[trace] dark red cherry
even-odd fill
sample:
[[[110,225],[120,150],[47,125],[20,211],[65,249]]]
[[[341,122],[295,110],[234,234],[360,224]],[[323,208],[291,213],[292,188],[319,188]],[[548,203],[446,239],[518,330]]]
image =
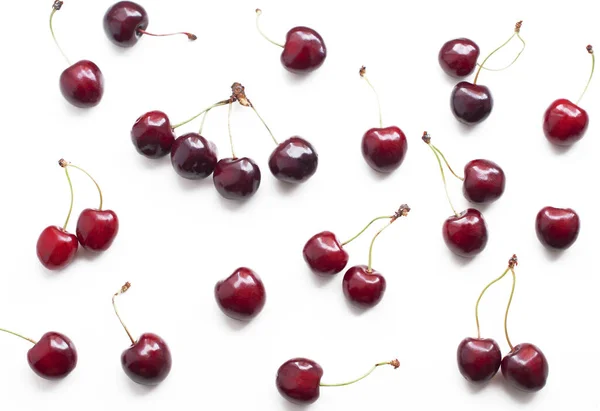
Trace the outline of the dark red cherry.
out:
[[[144,333],[133,345],[122,353],[121,362],[123,369],[128,377],[135,382],[139,384],[150,386],[156,385],[165,380],[170,372],[172,365],[172,360],[171,353],[168,346],[165,341],[155,334],[149,333]]]
[[[469,39],[463,38],[458,38],[445,43],[439,51],[438,58],[439,63],[444,72],[452,77],[459,78],[467,76],[473,72],[476,66],[480,54],[480,50],[476,43]]]
[[[77,364],[78,355],[75,347],[72,341],[64,335],[56,332],[48,332],[42,336],[40,340],[28,351],[27,356],[28,362],[32,370],[40,377],[50,380],[56,380],[64,378],[74,370]]]
[[[237,269],[226,279],[218,282],[215,287],[215,297],[218,305],[225,314],[230,317],[239,320],[247,321],[257,316],[262,310],[265,304],[266,298],[266,292],[263,283],[258,275],[252,270],[248,268],[242,267]]]
[[[65,99],[74,106],[81,108],[88,108],[93,107],[99,104],[102,98],[104,91],[104,80],[103,75],[98,66],[93,62],[86,60],[82,60],[70,66],[62,72],[59,83],[61,92]]]
[[[318,164],[318,156],[312,145],[307,141],[299,137],[292,137],[278,145],[269,158],[269,167],[272,173],[278,180],[290,183],[301,183],[309,179],[316,172]]]
[[[328,231],[324,231],[315,235],[308,240],[303,249],[303,257],[306,262],[314,272],[320,275],[331,275],[336,274],[343,270],[348,262],[349,256],[333,233]]]
[[[345,272],[342,285],[344,294],[352,303],[366,308],[375,306],[381,301],[386,289],[386,282],[384,277],[375,270],[369,270],[366,265],[353,266]]]
[[[212,174],[217,163],[217,150],[216,146],[197,133],[188,133],[177,138],[171,148],[171,161],[174,169],[180,176],[190,180],[203,179]]]
[[[104,30],[109,39],[116,45],[122,47],[130,47],[134,46],[142,35],[141,30],[146,30],[149,22],[148,15],[144,8],[138,4],[130,1],[120,1],[109,8],[104,16],[103,22]]]
[[[175,140],[175,135],[171,126],[170,120],[166,114],[160,111],[152,111],[144,114],[137,119],[131,130],[131,139],[138,152],[146,157],[154,159],[162,157],[169,153]]]
[[[580,220],[578,215],[574,210],[567,208],[544,207],[537,215],[536,220],[536,232],[539,240],[548,247],[563,250],[569,248],[576,240],[579,234],[580,228]]]
[[[278,370],[276,380],[276,385],[280,394],[289,401],[299,404],[309,404],[313,403],[319,398],[320,392],[320,384],[323,373],[323,370],[320,365],[313,361],[305,358],[296,358],[288,361],[281,365]]]
[[[112,244],[119,230],[119,221],[115,212],[110,210],[84,209],[80,215],[77,223],[77,227],[76,231],[79,242],[86,250],[93,251],[106,251]]]
[[[407,150],[407,140],[405,135],[402,130],[395,126],[383,128],[370,128],[364,135],[362,139],[362,153],[365,160],[371,168],[379,172],[386,173],[393,171],[401,165],[405,157]]]
[[[261,173],[257,164],[249,158],[244,157],[242,158],[226,158],[218,161],[213,174],[213,180],[215,187],[221,196],[227,199],[235,200],[248,198],[255,194],[260,185],[261,177]]]
[[[486,246],[488,239],[487,227],[482,215],[478,210],[470,208],[461,213],[457,216],[451,216],[444,222],[443,229],[443,237],[449,249],[456,254],[463,257],[472,257],[480,253]]]
[[[78,240],[76,236],[67,232],[61,228],[56,226],[50,226],[43,230],[38,239],[36,247],[37,255],[43,266],[50,270],[57,270],[66,267],[73,259],[78,248]]]
[[[281,62],[285,68],[291,72],[300,74],[311,72],[319,68],[323,64],[327,54],[326,47],[322,38],[315,30],[305,27],[295,27],[288,31],[283,51],[281,55]]]
[[[501,367],[503,376],[511,385],[520,390],[530,392],[535,392],[541,390],[546,384],[549,372],[549,368],[547,360],[544,354],[539,348],[532,344],[524,343],[516,346],[502,361]]]
[[[502,359],[500,348],[497,342],[491,339],[473,338],[466,338],[460,344],[457,351],[457,360],[460,373],[470,382],[479,383],[488,381],[497,373],[500,367]]]
[[[553,144],[561,146],[570,146],[581,139],[586,131],[589,123],[589,118],[587,112],[583,109],[570,101],[566,99],[558,99],[549,106],[544,115],[543,127],[546,138]]]
[[[468,162],[464,169],[464,175],[463,192],[465,197],[470,201],[476,203],[490,203],[495,201],[502,196],[505,188],[505,175],[501,167],[497,164],[491,161],[482,159],[479,159]]]
[[[490,90],[485,86],[462,81],[454,87],[451,96],[451,108],[453,113],[457,120],[464,124],[476,124],[482,122],[490,115],[493,105],[493,99]]]

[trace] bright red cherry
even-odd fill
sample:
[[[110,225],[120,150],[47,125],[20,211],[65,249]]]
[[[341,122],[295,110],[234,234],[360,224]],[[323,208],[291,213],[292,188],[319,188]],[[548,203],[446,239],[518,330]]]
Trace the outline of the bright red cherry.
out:
[[[580,227],[580,220],[578,215],[573,209],[567,208],[544,207],[537,215],[536,220],[536,232],[539,240],[546,246],[550,248],[563,250],[568,248],[573,245],[579,235]]]
[[[168,116],[164,112],[158,111],[150,111],[139,117],[134,124],[131,131],[131,139],[137,151],[146,157],[154,159],[162,157],[169,153],[175,140],[175,135]]]
[[[49,226],[43,230],[38,239],[36,249],[38,258],[44,267],[50,270],[56,270],[64,268],[71,263],[74,258],[78,248],[78,241],[76,236],[57,226]]]
[[[487,226],[481,213],[477,209],[470,208],[449,218],[443,223],[443,234],[444,240],[449,249],[456,254],[462,257],[472,257],[478,254],[484,250],[487,244],[488,240]]]
[[[463,195],[470,201],[474,203],[490,203],[496,201],[504,193],[506,181],[505,173],[499,165],[489,160],[481,159],[477,159],[471,161],[465,165],[464,172]]]
[[[281,63],[287,70],[293,73],[302,74],[309,73],[321,67],[324,62],[327,55],[327,50],[322,37],[314,30],[310,28],[301,26],[292,28],[286,35],[286,41],[284,45],[278,43],[268,38],[261,30],[259,26],[259,17],[262,13],[260,9],[256,9],[257,17],[256,24],[259,32],[264,38],[273,44],[283,48],[281,56]]]
[[[308,141],[296,136],[290,138],[279,144],[269,157],[269,167],[272,174],[279,180],[288,183],[301,183],[306,181],[315,174],[318,164],[318,156],[313,146]]]
[[[188,133],[177,138],[171,148],[171,162],[176,172],[182,177],[193,180],[203,179],[212,174],[217,163],[217,149],[215,145],[197,133]]]
[[[80,243],[86,250],[93,251],[106,251],[112,244],[119,230],[119,221],[115,212],[111,210],[88,209],[82,210],[77,223],[77,237]]]
[[[470,75],[475,69],[480,52],[478,45],[470,39],[464,38],[457,38],[446,42],[439,51],[438,58],[439,64],[446,74],[456,78],[464,77]]]
[[[314,272],[320,275],[331,275],[336,274],[343,270],[348,262],[349,256],[333,232],[324,231],[316,234],[308,240],[303,249],[303,256],[305,261]]]
[[[349,268],[344,275],[342,286],[344,294],[348,300],[357,305],[366,308],[373,307],[379,303],[383,297],[386,289],[386,282],[384,277],[378,272],[364,265],[360,265]]]
[[[524,343],[514,347],[508,355],[506,355],[502,361],[502,373],[505,379],[514,387],[522,391],[531,392],[535,392],[541,390],[546,384],[549,372],[549,368],[547,360],[544,354],[539,348],[532,344]]]
[[[500,367],[502,359],[500,348],[497,342],[491,339],[475,338],[465,338],[460,344],[457,351],[457,359],[459,370],[465,379],[471,382],[478,383],[489,381],[498,371]]]
[[[254,195],[260,186],[261,174],[259,167],[254,161],[246,157],[240,158],[227,158],[219,160],[215,168],[213,175],[213,181],[218,193],[223,197],[227,199],[236,200],[247,199]]]
[[[262,310],[266,301],[266,293],[264,285],[257,273],[248,268],[240,267],[233,272],[229,277],[224,280],[218,282],[215,287],[215,296],[217,303],[223,312],[228,316],[238,320],[247,321],[257,316]]]

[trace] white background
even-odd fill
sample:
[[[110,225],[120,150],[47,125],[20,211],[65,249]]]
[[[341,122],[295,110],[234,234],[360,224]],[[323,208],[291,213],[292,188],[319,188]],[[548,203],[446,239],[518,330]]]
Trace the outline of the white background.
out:
[[[88,410],[126,409],[297,410],[278,395],[274,382],[277,367],[290,357],[305,356],[318,361],[325,370],[323,382],[340,382],[360,376],[374,363],[399,357],[401,369],[383,368],[353,387],[324,389],[312,410],[417,410],[459,408],[466,410],[597,410],[597,345],[598,279],[595,234],[599,221],[597,205],[598,102],[600,79],[595,80],[582,103],[592,118],[585,138],[566,153],[551,148],[542,134],[542,114],[552,100],[562,97],[576,100],[589,74],[590,60],[584,46],[598,43],[597,16],[588,9],[592,2],[524,1],[346,2],[216,1],[144,0],[152,31],[189,30],[199,35],[193,44],[182,38],[143,38],[134,48],[122,51],[106,40],[101,19],[111,0],[67,1],[55,19],[56,33],[71,60],[91,59],[101,67],[107,81],[104,99],[98,107],[85,111],[68,106],[58,90],[58,78],[65,65],[46,27],[52,1],[8,1],[3,4],[1,86],[3,156],[0,165],[3,227],[1,241],[0,325],[37,339],[48,330],[61,331],[74,340],[80,354],[77,369],[65,380],[52,384],[33,375],[26,362],[27,343],[7,335],[0,336],[2,402],[5,409]],[[220,199],[210,179],[199,182],[185,181],[174,173],[168,157],[154,162],[136,154],[128,133],[137,116],[152,109],[164,110],[177,123],[216,101],[229,97],[232,82],[239,81],[280,140],[299,134],[314,144],[320,156],[319,170],[308,183],[289,190],[270,175],[266,161],[274,145],[252,111],[236,106],[232,126],[238,154],[255,159],[263,171],[262,184],[256,196],[243,205]],[[520,394],[506,387],[500,375],[484,389],[474,389],[458,374],[455,348],[464,337],[476,335],[473,306],[482,286],[503,271],[512,253],[519,255],[518,284],[509,326],[513,341],[538,344],[548,358],[551,370],[546,388],[537,394]],[[507,189],[501,200],[484,210],[490,237],[486,251],[471,261],[455,258],[443,243],[440,226],[449,213],[435,159],[419,138],[426,129],[457,169],[473,158],[488,158],[502,165],[507,175]],[[68,209],[68,185],[56,161],[62,157],[89,170],[104,188],[105,206],[117,212],[122,228],[111,250],[96,258],[80,253],[72,265],[60,273],[44,271],[34,253],[37,236],[47,225],[61,225]],[[341,289],[342,274],[326,282],[310,273],[300,254],[308,237],[327,228],[344,240],[356,233],[371,217],[391,213],[404,201],[412,207],[410,215],[394,224],[375,244],[374,265],[388,280],[388,290],[379,306],[362,314],[347,305]],[[477,41],[484,55],[509,38],[518,19],[524,19],[522,35],[529,43],[520,60],[509,71],[482,73],[480,83],[489,86],[496,102],[492,114],[483,124],[466,129],[451,116],[448,101],[454,82],[440,70],[436,56],[443,42],[462,35]],[[120,300],[120,310],[133,333],[155,332],[167,340],[175,357],[171,376],[155,390],[134,385],[121,370],[120,355],[129,343],[110,306],[111,295],[127,280],[134,285]],[[370,170],[361,157],[360,140],[365,130],[378,124],[374,96],[357,74],[363,63],[381,96],[385,125],[399,125],[409,138],[408,156],[400,169],[384,179]],[[262,39],[254,29],[254,7],[262,7],[264,31],[280,42],[294,25],[308,25],[322,34],[329,51],[324,67],[304,79],[288,74],[279,63],[280,50]],[[245,327],[224,317],[213,300],[213,285],[241,265],[260,273],[269,294],[263,314]],[[545,205],[574,207],[583,222],[578,242],[564,254],[547,253],[534,234],[535,213]],[[481,314],[483,334],[496,339],[507,353],[501,322],[511,282],[508,278],[484,299]],[[210,113],[204,134],[218,145],[221,156],[228,156],[225,108]],[[77,200],[72,232],[80,209],[98,205],[93,185],[73,169]],[[366,263],[371,232],[349,246],[350,265]],[[502,66],[513,59],[518,41],[489,61],[491,66]],[[450,191],[458,209],[467,208],[459,182],[451,179]],[[197,122],[179,131],[196,131]]]

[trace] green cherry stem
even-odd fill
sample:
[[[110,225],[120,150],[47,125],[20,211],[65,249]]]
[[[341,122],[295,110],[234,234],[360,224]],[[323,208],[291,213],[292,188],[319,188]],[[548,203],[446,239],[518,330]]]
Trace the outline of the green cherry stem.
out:
[[[203,110],[197,114],[187,120],[172,126],[171,127],[173,130],[178,128],[193,121],[194,120],[212,109],[216,107],[225,105],[230,103],[229,99],[221,101],[220,101]]]
[[[232,156],[233,160],[237,158],[234,151],[234,147],[232,134],[231,129],[231,123],[232,103],[229,103],[228,112],[228,119],[227,121],[228,129],[230,144]]]
[[[450,206],[452,210],[456,217],[460,216],[456,210],[453,205],[448,191],[446,178],[442,163],[440,156],[434,147],[430,144],[431,139],[430,135],[425,131],[421,139],[429,146],[437,160],[440,170],[442,178],[447,199]]]
[[[64,159],[60,159],[62,160],[59,160],[59,165],[64,168],[66,177],[69,185],[70,193],[70,204],[68,213],[64,224],[62,228],[66,231],[73,210],[74,200],[74,192],[72,183],[68,170],[67,166],[68,164]]]
[[[394,217],[392,216],[381,216],[373,219],[357,234],[348,240],[342,243],[341,245],[344,246],[350,243],[356,239],[366,231],[371,225],[377,221],[385,219],[391,219]]]
[[[261,14],[262,14],[262,10],[257,8],[256,11],[256,27],[261,36],[271,43],[284,49],[284,45],[274,41],[265,35],[261,29],[259,22]]]
[[[90,178],[96,187],[99,194],[99,205],[98,210],[102,210],[103,206],[103,195],[101,189],[99,185],[93,177],[85,170],[80,167],[67,162],[63,159],[62,158],[59,162],[59,163],[63,168],[67,169],[67,167],[71,167],[76,169],[82,172]]]
[[[53,27],[53,19],[56,12],[60,10],[63,4],[63,1],[57,0],[56,0],[53,5],[49,20],[49,25],[52,37],[57,47],[69,66],[71,65],[71,63],[65,52],[63,50],[57,40]]]
[[[512,343],[511,342],[508,331],[508,318],[509,312],[512,302],[514,295],[516,284],[516,274],[514,270],[511,266],[510,270],[512,274],[512,279],[513,279],[510,297],[509,298],[505,315],[504,326],[505,336],[508,344],[511,350],[511,352],[514,348]]]
[[[1,328],[0,327],[0,332],[4,332],[18,337],[25,340],[30,342],[34,344],[34,345],[38,343],[34,340],[17,333]]]
[[[370,244],[369,250],[367,272],[372,273],[372,253],[374,244],[377,237],[387,228],[396,221],[399,217],[407,216],[410,210],[409,206],[403,203],[400,207],[391,218],[387,225],[380,229],[374,236]]]
[[[587,91],[592,79],[594,73],[595,65],[595,56],[593,52],[593,48],[592,45],[588,45],[586,48],[589,54],[591,55],[592,59],[592,66],[590,75],[585,87],[582,93],[576,103],[578,106],[580,102]]]
[[[126,282],[121,288],[120,290],[113,295],[112,299],[112,303],[115,313],[121,324],[128,336],[131,341],[132,344],[135,344],[135,341],[133,337],[128,329],[124,323],[117,309],[115,298],[119,295],[125,293],[131,286],[130,282]]]
[[[361,78],[363,78],[375,94],[378,107],[379,115],[379,120],[380,128],[383,128],[382,116],[382,112],[380,100],[379,96],[376,90],[372,84],[369,80],[366,75],[366,67],[364,66],[363,65],[359,71]]]
[[[347,386],[353,384],[362,380],[366,378],[375,371],[378,367],[386,365],[391,365],[395,369],[399,368],[400,364],[399,360],[395,359],[391,361],[379,363],[374,365],[367,373],[360,377],[354,380],[348,382],[336,384],[330,384],[320,383],[319,385],[322,387],[338,387]]]
[[[277,140],[269,127],[261,116],[258,112],[253,104],[250,105],[250,106],[258,117],[269,133],[275,145],[279,145],[278,141]]]
[[[459,176],[452,168],[443,153],[437,147],[432,144],[430,144],[430,147],[434,149],[442,158],[447,167],[452,174],[458,179],[462,181],[464,181],[464,177]]]

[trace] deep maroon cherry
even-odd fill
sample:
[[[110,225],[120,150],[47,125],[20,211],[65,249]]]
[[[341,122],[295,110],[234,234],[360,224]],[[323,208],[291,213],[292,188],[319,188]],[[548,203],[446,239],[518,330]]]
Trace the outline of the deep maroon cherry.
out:
[[[306,181],[316,172],[318,164],[318,156],[313,146],[307,141],[299,137],[294,136],[279,144],[269,157],[269,167],[272,173],[278,180],[289,183],[301,183]]]
[[[463,195],[470,201],[476,203],[490,203],[495,201],[502,196],[504,191],[506,182],[505,173],[499,165],[489,160],[481,159],[477,159],[471,161],[465,165],[464,172]]]
[[[549,372],[549,368],[547,360],[544,354],[539,348],[532,344],[524,343],[514,347],[509,354],[504,357],[501,365],[503,377],[514,387],[520,390],[528,392],[535,392],[541,390],[546,384]]]
[[[175,135],[171,126],[171,122],[166,114],[160,111],[150,111],[139,117],[134,124],[131,131],[131,139],[138,152],[146,157],[154,159],[162,157],[169,153],[175,140]]]
[[[463,257],[472,257],[478,254],[484,250],[488,241],[487,227],[482,215],[477,209],[470,208],[456,215],[450,217],[443,223],[443,234],[444,240],[449,249],[456,254]]]
[[[261,177],[261,173],[257,164],[252,160],[246,157],[240,158],[226,158],[218,161],[213,174],[213,179],[215,187],[221,196],[227,199],[237,200],[248,198],[255,194],[260,185]]]
[[[82,210],[77,223],[77,237],[80,243],[86,250],[93,251],[106,251],[112,244],[119,230],[119,221],[115,212],[111,210],[88,209]]]
[[[303,257],[306,262],[314,272],[320,275],[331,275],[336,274],[343,270],[348,262],[349,256],[334,234],[328,231],[324,231],[315,235],[308,240],[303,249]]]
[[[217,150],[216,146],[197,133],[188,133],[177,138],[171,148],[171,160],[173,167],[178,174],[182,177],[193,180],[205,178],[212,174],[217,163]]]
[[[462,81],[455,86],[451,95],[451,108],[455,118],[464,124],[476,124],[481,122],[487,118],[490,114],[493,106],[493,99],[489,88],[485,86]]]
[[[37,255],[43,266],[50,270],[56,270],[64,268],[73,260],[78,248],[78,241],[76,235],[72,234],[57,226],[50,226],[43,230],[38,239],[36,247]]]
[[[72,341],[64,335],[56,332],[48,332],[42,336],[40,340],[29,350],[27,356],[29,364],[33,371],[40,377],[51,380],[56,380],[64,378],[74,370],[77,364],[78,355],[75,347]]]
[[[343,280],[342,286],[344,294],[351,302],[359,306],[367,308],[373,307],[381,301],[386,289],[386,282],[384,277],[377,271],[369,268],[365,265],[361,265],[352,267],[346,271]]]
[[[258,22],[259,17],[262,13],[260,9],[257,9],[257,28],[263,37],[272,43],[283,48],[281,56],[281,63],[288,71],[299,74],[309,73],[319,68],[324,62],[327,55],[327,50],[322,37],[314,30],[310,28],[301,26],[295,27],[288,31],[285,44],[283,45],[273,41],[264,35],[260,29]]]
[[[536,220],[536,232],[539,240],[546,246],[550,248],[565,250],[574,244],[579,234],[580,228],[580,220],[578,215],[573,209],[567,208],[544,207],[537,215]]]
[[[497,342],[491,339],[477,338],[465,338],[460,344],[457,351],[457,359],[459,370],[465,379],[471,382],[479,383],[488,381],[496,374],[500,367],[502,359],[500,348]]]
[[[257,316],[262,310],[265,304],[266,298],[266,293],[264,285],[261,279],[253,270],[244,267],[240,267],[224,280],[218,282],[215,287],[215,297],[218,305],[225,314],[230,317],[239,320],[247,321]]]
[[[466,38],[457,38],[446,42],[439,51],[438,58],[439,64],[446,74],[458,78],[467,76],[473,72],[476,66],[480,54],[480,50],[477,44],[471,40]]]

